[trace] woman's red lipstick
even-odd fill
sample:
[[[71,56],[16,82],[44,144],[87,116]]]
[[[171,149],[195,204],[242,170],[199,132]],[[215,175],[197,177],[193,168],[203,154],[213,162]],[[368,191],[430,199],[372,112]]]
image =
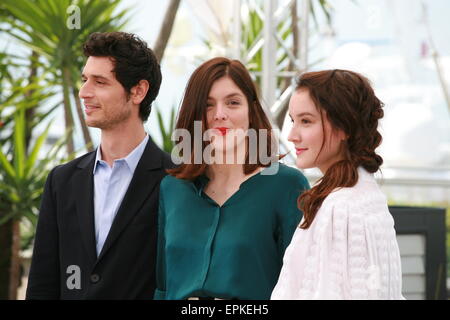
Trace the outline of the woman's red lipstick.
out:
[[[214,129],[218,130],[221,134],[222,136],[226,135],[228,128],[224,127],[218,127]]]

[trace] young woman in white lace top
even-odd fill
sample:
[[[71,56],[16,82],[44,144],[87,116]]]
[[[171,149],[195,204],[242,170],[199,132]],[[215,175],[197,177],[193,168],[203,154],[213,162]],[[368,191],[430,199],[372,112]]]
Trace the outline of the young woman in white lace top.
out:
[[[285,253],[282,270],[271,299],[404,299],[401,292],[402,278],[400,256],[392,217],[388,210],[386,198],[372,175],[379,170],[383,160],[375,151],[383,139],[378,131],[378,120],[383,117],[383,103],[376,97],[368,80],[360,74],[344,70],[327,70],[318,72],[305,73],[299,77],[296,89],[290,101],[289,112],[293,125],[288,139],[295,144],[297,156],[296,165],[300,168],[318,167],[324,175],[314,187],[299,197],[298,204],[304,215]]]

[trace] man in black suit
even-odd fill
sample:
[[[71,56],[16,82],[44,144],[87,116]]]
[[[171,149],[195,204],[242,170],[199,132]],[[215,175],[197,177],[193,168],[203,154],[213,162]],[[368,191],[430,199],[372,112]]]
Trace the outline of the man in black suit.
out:
[[[86,154],[66,164],[54,168],[48,176],[42,200],[27,291],[27,299],[153,299],[155,284],[156,239],[159,184],[165,173],[165,169],[173,167],[170,156],[159,149],[145,132],[143,124],[150,114],[151,104],[158,93],[161,81],[160,67],[153,53],[142,40],[131,34],[120,32],[92,34],[84,46],[84,53],[88,58],[82,74],[83,84],[79,92],[85,106],[86,122],[89,126],[101,129],[101,143],[97,150]]]

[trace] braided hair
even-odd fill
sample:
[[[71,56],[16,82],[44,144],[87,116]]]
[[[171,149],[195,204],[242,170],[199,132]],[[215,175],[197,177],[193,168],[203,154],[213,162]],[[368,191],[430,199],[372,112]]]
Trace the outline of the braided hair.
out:
[[[368,79],[362,75],[352,71],[335,69],[315,72],[303,73],[297,80],[296,90],[304,89],[308,90],[311,98],[322,115],[326,117],[334,129],[340,129],[346,134],[347,138],[343,145],[344,151],[344,159],[333,163],[314,187],[302,194],[298,199],[298,205],[304,214],[304,220],[299,228],[308,229],[324,200],[335,188],[352,187],[358,182],[358,167],[362,167],[372,174],[378,171],[383,162],[382,157],[376,153],[376,149],[381,143],[382,137],[378,129],[378,121],[384,116],[383,109],[384,105],[376,96]],[[325,141],[322,141],[322,151]]]

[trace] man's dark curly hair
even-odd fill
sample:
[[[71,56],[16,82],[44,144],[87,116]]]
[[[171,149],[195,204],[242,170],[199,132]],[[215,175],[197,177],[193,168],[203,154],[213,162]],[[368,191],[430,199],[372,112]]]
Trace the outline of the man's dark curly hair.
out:
[[[114,64],[114,72],[117,80],[122,84],[128,94],[131,92],[131,88],[139,83],[140,79],[149,81],[149,89],[144,99],[140,104],[140,117],[143,122],[147,120],[151,110],[151,105],[158,94],[162,78],[161,73],[160,66],[153,52],[144,41],[140,39],[134,34],[122,32],[108,32],[102,33],[96,32],[91,34],[83,46],[84,55],[87,57],[91,56],[100,57],[111,57]]]

